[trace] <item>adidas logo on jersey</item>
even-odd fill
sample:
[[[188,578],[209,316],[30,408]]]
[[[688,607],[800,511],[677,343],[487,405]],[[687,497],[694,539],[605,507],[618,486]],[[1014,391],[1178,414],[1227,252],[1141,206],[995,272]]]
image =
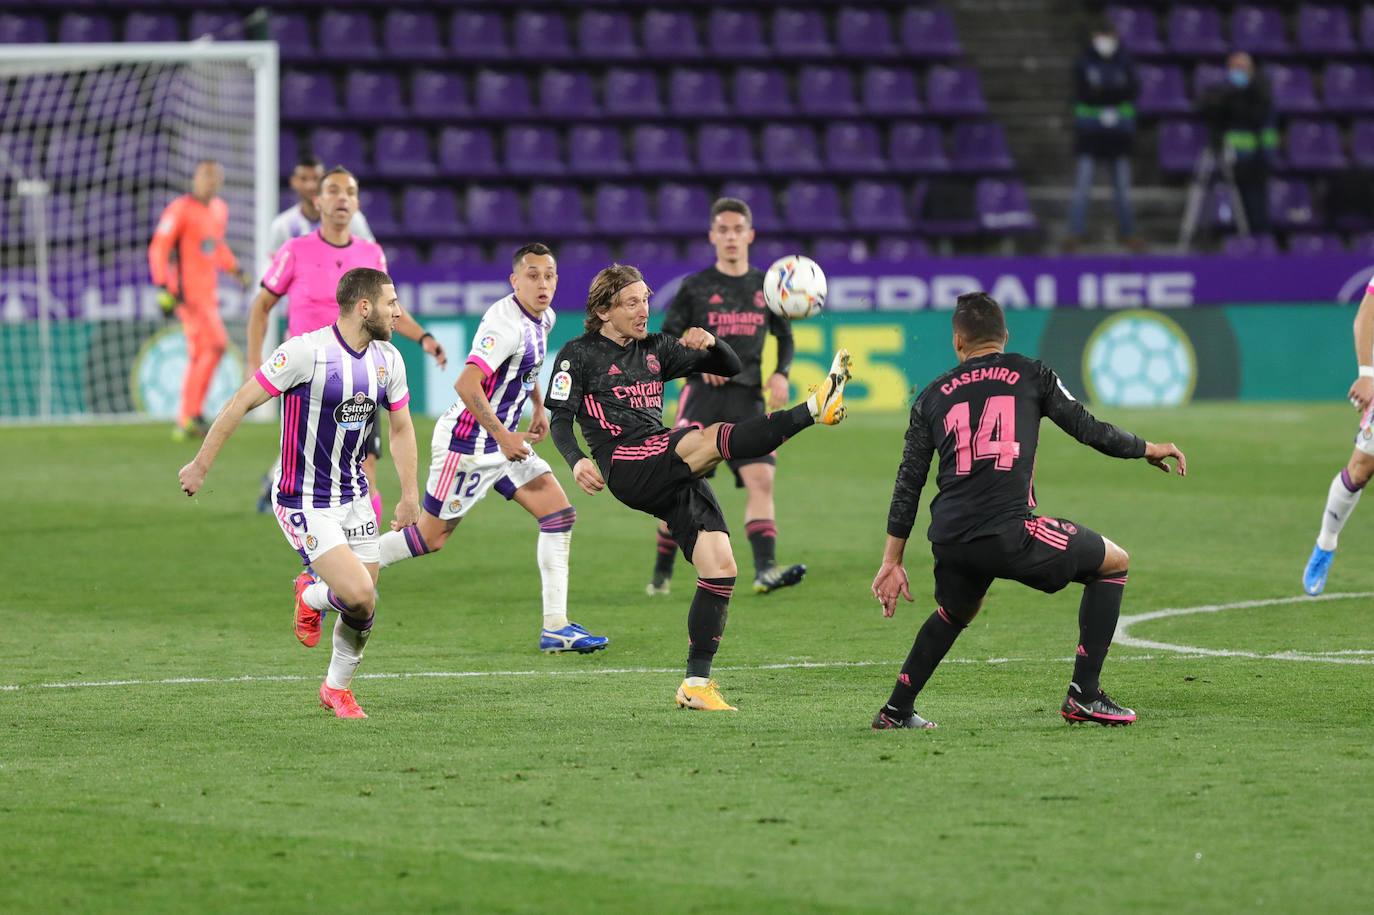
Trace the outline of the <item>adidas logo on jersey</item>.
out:
[[[621,370],[617,366],[613,364],[608,371],[608,375],[613,375],[622,374]]]
[[[724,301],[722,296],[718,293],[714,293],[708,301],[708,304],[713,305],[723,304]]]

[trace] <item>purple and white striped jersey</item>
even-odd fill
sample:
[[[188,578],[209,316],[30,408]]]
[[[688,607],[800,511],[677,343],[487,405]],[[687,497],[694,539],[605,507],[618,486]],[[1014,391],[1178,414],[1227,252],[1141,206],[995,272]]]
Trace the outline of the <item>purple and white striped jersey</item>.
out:
[[[537,383],[547,348],[548,335],[557,318],[551,308],[537,318],[525,310],[512,293],[489,307],[479,324],[467,362],[481,370],[485,377],[481,388],[492,405],[494,414],[509,429],[514,431],[519,423],[525,403]],[[464,454],[491,453],[500,451],[499,445],[467,410],[460,397],[440,419],[453,422],[453,432],[449,444],[449,451]]]
[[[362,353],[352,350],[339,335],[336,324],[291,338],[280,345],[254,375],[269,395],[282,395],[281,464],[276,484],[278,505],[290,508],[333,508],[368,496],[367,480],[361,468],[380,406],[392,411],[406,407],[409,397],[404,363],[397,349],[390,342],[372,341]]]
[[[307,220],[299,203],[276,215],[272,221],[269,230],[268,249],[272,256],[290,239],[310,234],[320,228],[320,220]],[[348,229],[351,234],[372,242],[376,240],[366,219],[362,212],[358,211],[353,216]]]

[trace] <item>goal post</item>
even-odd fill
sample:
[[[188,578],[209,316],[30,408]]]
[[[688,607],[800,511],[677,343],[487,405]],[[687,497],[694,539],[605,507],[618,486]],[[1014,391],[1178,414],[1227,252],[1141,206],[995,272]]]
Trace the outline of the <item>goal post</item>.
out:
[[[0,57],[0,392],[0,424],[174,419],[187,355],[178,321],[163,317],[150,276],[147,247],[163,207],[188,190],[196,162],[213,158],[223,164],[229,219],[225,240],[244,269],[255,275],[266,259],[268,230],[278,205],[278,49],[274,42],[201,42],[10,45]],[[225,275],[220,283],[220,307],[231,345],[215,376],[204,408],[211,416],[242,381],[243,369],[238,347],[252,294]]]

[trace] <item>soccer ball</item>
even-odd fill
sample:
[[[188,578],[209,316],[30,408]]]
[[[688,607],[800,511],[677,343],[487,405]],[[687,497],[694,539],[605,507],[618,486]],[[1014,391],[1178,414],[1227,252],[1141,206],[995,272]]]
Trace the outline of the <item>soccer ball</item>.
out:
[[[765,304],[773,313],[791,320],[799,320],[811,317],[823,308],[827,292],[827,282],[824,272],[814,260],[802,255],[790,255],[779,259],[770,266],[765,276],[763,289]]]

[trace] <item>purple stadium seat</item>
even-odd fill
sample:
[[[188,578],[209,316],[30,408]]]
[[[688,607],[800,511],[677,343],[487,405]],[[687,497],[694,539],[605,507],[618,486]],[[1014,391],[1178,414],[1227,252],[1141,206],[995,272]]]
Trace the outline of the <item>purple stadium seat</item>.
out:
[[[1277,229],[1295,229],[1313,227],[1317,221],[1310,189],[1306,181],[1281,178],[1270,178],[1268,188],[1269,208],[1271,225]]]
[[[818,152],[815,133],[809,125],[769,123],[762,128],[762,153],[764,170],[778,174],[808,174],[823,171]]]
[[[737,69],[734,78],[734,93],[733,108],[737,114],[757,116],[791,114],[793,108],[783,73],[779,69],[745,66]]]
[[[892,262],[904,262],[929,257],[931,253],[926,242],[919,238],[892,236],[885,236],[878,239],[878,243],[873,255],[873,260]]]
[[[381,120],[395,120],[403,118],[407,113],[402,97],[398,74],[393,71],[363,70],[350,70],[346,79],[343,97],[349,116]]]
[[[1306,53],[1331,54],[1353,54],[1357,49],[1348,13],[1343,6],[1314,6],[1302,5],[1297,12],[1297,44],[1299,49]]]
[[[689,154],[686,135],[682,128],[674,126],[658,125],[640,125],[635,128],[631,145],[635,169],[642,174],[673,175],[690,174],[697,171]]]
[[[513,56],[506,37],[504,12],[493,10],[459,10],[454,13],[451,21],[449,46],[455,59],[462,61],[485,62],[506,60]]]
[[[652,70],[617,68],[607,70],[603,79],[603,99],[607,113],[628,116],[654,116],[662,113],[662,107],[656,75]]]
[[[357,129],[320,127],[311,132],[308,148],[330,167],[341,164],[360,177],[374,174],[366,157],[364,144],[360,133]]]
[[[753,216],[753,226],[761,232],[771,232],[781,228],[781,222],[778,215],[771,186],[767,182],[728,181],[720,188],[720,196],[740,199],[750,206]],[[758,255],[758,260],[763,260],[762,255]]]
[[[1290,168],[1307,171],[1334,171],[1348,169],[1348,162],[1342,150],[1340,130],[1334,122],[1299,119],[1292,119],[1284,132],[1287,158]]]
[[[1231,44],[1234,49],[1262,55],[1286,55],[1290,49],[1284,31],[1282,15],[1277,8],[1245,5],[1237,5],[1232,13],[1232,39]]]
[[[388,243],[383,248],[389,270],[394,270],[398,267],[405,268],[412,268],[424,266],[426,260],[421,256],[418,246],[406,243]]]
[[[122,39],[127,42],[148,42],[177,41],[181,40],[181,27],[177,16],[172,13],[130,12],[125,22]],[[0,26],[0,36],[3,36],[3,26]]]
[[[657,229],[660,233],[699,235],[708,229],[708,220],[712,199],[704,186],[697,184],[684,184],[673,182],[665,182],[659,185],[656,194],[656,215]]]
[[[1154,12],[1147,8],[1113,6],[1106,11],[1109,19],[1116,28],[1122,44],[1127,50],[1138,57],[1160,55],[1165,49],[1158,37],[1157,25]]]
[[[572,119],[599,116],[601,112],[595,96],[595,90],[590,73],[586,71],[547,68],[540,77],[540,110],[548,116],[559,119]]]
[[[1326,110],[1335,112],[1357,113],[1374,111],[1374,69],[1368,64],[1331,63],[1326,66],[1323,76],[1323,96]]]
[[[445,188],[422,186],[407,186],[403,192],[401,208],[405,226],[411,233],[418,236],[444,238],[461,234],[462,224],[453,192]]]
[[[412,114],[421,118],[458,119],[468,114],[467,89],[463,76],[456,72],[418,69],[412,72],[411,82]]]
[[[0,43],[23,44],[48,43],[46,23],[41,15],[2,13],[0,17]]]
[[[322,13],[318,22],[318,34],[317,55],[325,59],[352,62],[375,59],[380,55],[371,18],[369,13],[327,10]]]
[[[482,236],[523,234],[528,227],[522,214],[519,193],[514,187],[483,185],[470,185],[466,192],[465,209],[468,230],[472,234]]]
[[[477,113],[488,116],[502,118],[534,113],[529,84],[523,73],[480,70],[476,78],[474,108]]]
[[[1210,56],[1223,55],[1228,52],[1229,46],[1222,36],[1218,11],[1214,7],[1172,6],[1169,15],[1169,48],[1176,54],[1187,56]]]
[[[954,24],[949,12],[942,7],[926,7],[913,5],[906,8],[901,21],[901,44],[907,53],[917,57],[936,58],[962,56],[963,50],[955,31]]]
[[[1264,73],[1270,84],[1272,90],[1275,110],[1281,114],[1309,113],[1321,110],[1321,106],[1316,97],[1311,72],[1306,66],[1290,66],[1278,64],[1271,64],[1264,68]]]
[[[839,192],[835,184],[829,181],[796,180],[789,183],[783,190],[782,199],[785,223],[789,228],[807,233],[824,232],[840,232],[848,229],[848,223],[841,210]]]
[[[1194,69],[1192,81],[1193,99],[1201,99],[1210,89],[1227,84],[1227,72],[1225,67],[1214,64],[1199,63]]]
[[[938,172],[950,171],[951,165],[945,153],[942,131],[937,125],[919,122],[895,122],[890,129],[888,148],[888,160],[893,171],[900,174]]]
[[[431,266],[448,266],[479,265],[487,263],[488,259],[484,252],[481,244],[474,242],[437,242],[431,246],[428,261]]]
[[[1374,232],[1368,232],[1355,236],[1352,240],[1352,252],[1368,257],[1374,257]]]
[[[449,55],[440,40],[441,31],[434,14],[426,11],[394,10],[387,11],[383,27],[383,46],[386,57],[406,61],[443,60]]]
[[[646,11],[642,21],[642,39],[646,54],[656,60],[697,60],[704,55],[697,35],[696,18],[690,10],[653,8]]]
[[[111,20],[103,15],[90,15],[72,12],[63,15],[59,23],[58,32],[58,42],[70,43],[110,42],[114,40],[114,29]]]
[[[554,10],[526,10],[516,13],[512,28],[512,34],[518,37],[519,56],[542,61],[566,60],[575,56],[568,36],[567,24],[561,12]]]
[[[828,38],[825,20],[819,10],[782,7],[773,12],[770,33],[774,56],[778,58],[809,59],[825,58],[833,55],[834,49]]]
[[[986,178],[978,180],[975,190],[975,205],[980,225],[985,231],[1004,232],[1028,230],[1036,227],[1036,220],[1030,208],[1024,185],[1021,181]]]
[[[933,114],[950,115],[985,115],[988,110],[977,73],[971,68],[963,68],[935,65],[930,68],[927,76],[926,109]]]
[[[809,247],[809,253],[820,263],[825,265],[866,262],[869,258],[869,247],[863,239],[822,237],[813,239]]]
[[[629,234],[654,230],[653,222],[650,216],[647,195],[642,187],[613,184],[598,184],[594,191],[593,218],[595,226],[605,232],[617,234]]]
[[[895,116],[920,114],[922,109],[918,94],[916,76],[912,69],[901,66],[871,66],[864,69],[862,85],[862,104],[864,111],[872,115]]]
[[[891,21],[885,9],[861,9],[845,7],[838,10],[836,22],[836,49],[841,56],[868,61],[896,57],[900,52],[894,40]]]
[[[1182,72],[1177,66],[1142,64],[1137,67],[1137,74],[1140,86],[1137,107],[1140,113],[1153,115],[1191,113],[1194,107],[1185,92]]]
[[[1357,167],[1364,169],[1374,168],[1374,120],[1366,119],[1358,119],[1353,122],[1351,129],[1350,146],[1354,162]]]
[[[614,176],[628,174],[631,169],[625,155],[619,129],[613,126],[580,124],[572,126],[568,136],[568,159],[570,171],[574,174],[589,176]]]
[[[570,240],[561,245],[558,250],[559,259],[567,263],[604,265],[612,261],[609,245],[605,241],[586,239]]]
[[[632,21],[628,13],[620,11],[600,10],[590,10],[581,14],[577,24],[579,50],[585,59],[596,60],[632,60],[640,57],[640,50],[635,40]]]
[[[1293,233],[1288,239],[1288,249],[1290,253],[1304,255],[1327,254],[1339,254],[1345,252],[1345,246],[1339,234],[1320,232]]]
[[[801,252],[804,246],[795,238],[770,235],[752,244],[750,252],[750,260],[761,265],[769,265],[779,258]],[[704,257],[714,256],[714,248],[693,259],[698,261]]]
[[[564,175],[568,170],[561,157],[558,131],[554,127],[542,125],[512,125],[505,128],[503,141],[505,171],[514,176],[554,177]]]
[[[1225,256],[1248,256],[1263,255],[1267,256],[1279,254],[1278,246],[1274,238],[1268,234],[1258,236],[1227,236],[1222,243],[1221,253]]]
[[[208,12],[196,11],[191,14],[188,29],[188,37],[191,41],[206,36],[218,41],[241,40],[245,38],[241,18],[238,14],[229,12]]]
[[[671,239],[661,238],[637,238],[627,239],[622,248],[620,262],[634,265],[665,264],[677,262],[680,258],[677,242]]]
[[[529,191],[528,204],[531,229],[536,232],[557,232],[559,236],[567,237],[587,233],[592,228],[586,217],[581,193],[575,186],[556,184],[535,184]]]
[[[806,114],[833,116],[853,116],[860,112],[855,102],[851,76],[847,67],[827,66],[806,66],[801,68],[798,78],[798,108]]]
[[[711,56],[725,60],[757,59],[771,57],[771,51],[763,39],[763,28],[758,13],[750,9],[739,9],[727,7],[713,7],[709,15],[707,33],[710,38]]]
[[[719,72],[713,69],[709,70],[678,68],[670,72],[668,88],[668,108],[675,115],[697,117],[715,117],[727,114],[731,109],[725,99],[724,86]]]
[[[299,145],[295,133],[289,130],[284,129],[279,131],[278,140],[278,154],[279,172],[281,176],[286,177],[293,173],[296,160],[299,154]],[[117,161],[122,161],[121,154],[117,154]],[[142,140],[135,140],[130,142],[142,143]]]
[[[483,127],[449,126],[441,130],[438,140],[438,161],[440,174],[452,177],[476,177],[500,174],[503,169],[496,157],[493,138],[489,130]]]
[[[702,174],[746,175],[758,173],[759,167],[754,151],[751,135],[746,126],[733,124],[706,124],[699,128],[697,135],[696,153],[697,169]]]
[[[304,13],[288,13],[274,12],[268,17],[267,30],[268,38],[278,44],[280,58],[286,62],[310,60],[315,57],[314,45],[310,35],[309,21]],[[126,41],[143,40],[128,37],[129,26],[126,24]],[[132,23],[134,13],[128,20]]]
[[[1163,171],[1171,173],[1191,173],[1196,165],[1197,157],[1206,145],[1207,135],[1205,128],[1200,123],[1190,120],[1167,120],[1159,124],[1158,147],[1158,156],[1160,167]]]
[[[1014,169],[1014,163],[1001,125],[995,122],[974,121],[960,123],[955,126],[952,142],[952,164],[955,171],[974,172],[988,172],[1009,171]]]
[[[376,174],[387,177],[421,178],[435,176],[438,172],[430,150],[429,139],[425,129],[413,127],[381,127],[375,132],[373,161]]]
[[[841,122],[828,124],[825,129],[824,139],[825,159],[830,171],[841,174],[869,174],[884,173],[889,170],[889,165],[882,153],[882,145],[876,125],[868,122]]]
[[[1366,3],[1361,9],[1359,23],[1359,45],[1365,51],[1374,53],[1374,4]]]
[[[364,188],[359,190],[359,209],[363,213],[376,236],[385,237],[399,233],[401,228],[396,219],[390,191],[377,188]]]
[[[855,231],[863,232],[910,232],[913,224],[905,209],[905,194],[898,182],[882,181],[861,181],[852,184],[850,196],[850,220]]]

